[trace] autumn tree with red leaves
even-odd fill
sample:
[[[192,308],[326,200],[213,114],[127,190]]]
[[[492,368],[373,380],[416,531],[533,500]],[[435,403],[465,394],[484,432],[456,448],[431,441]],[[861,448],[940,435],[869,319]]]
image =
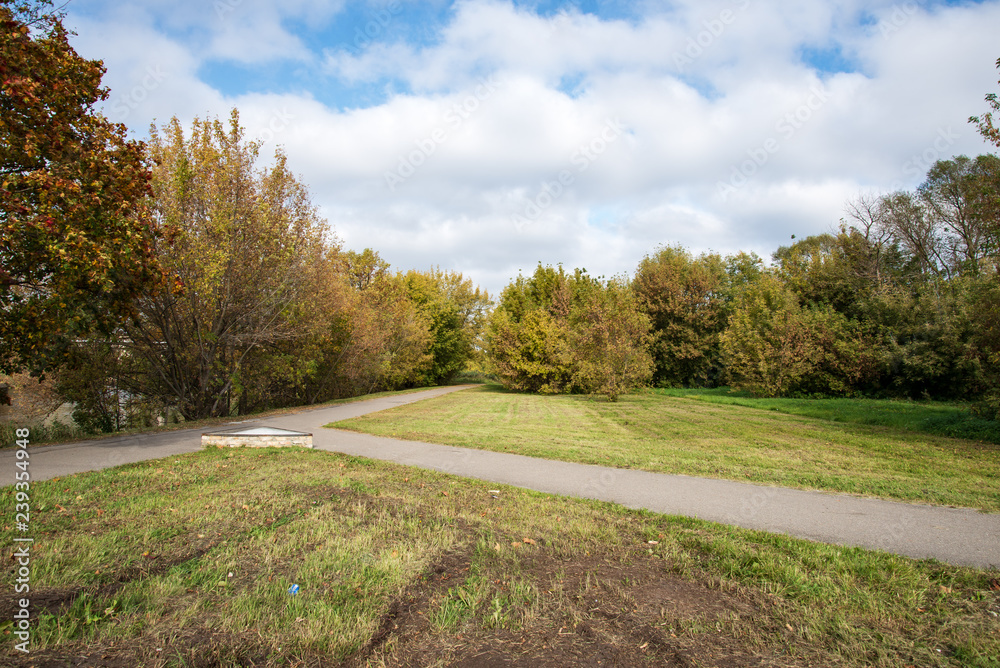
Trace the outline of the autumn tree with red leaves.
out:
[[[110,92],[101,86],[103,62],[81,58],[70,45],[60,15],[46,11],[50,2],[29,3],[0,0],[0,251],[0,372],[11,373],[26,369],[39,374],[61,365],[72,342],[98,332],[110,332],[121,322],[136,294],[159,276],[151,246],[153,231],[142,204],[150,190],[142,143],[127,140],[125,125],[111,123],[94,109]]]

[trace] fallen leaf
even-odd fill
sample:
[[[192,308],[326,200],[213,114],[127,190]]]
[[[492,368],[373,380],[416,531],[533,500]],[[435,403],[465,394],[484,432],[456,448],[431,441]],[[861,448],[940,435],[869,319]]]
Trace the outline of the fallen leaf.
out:
[[[494,547],[495,551],[499,552],[501,551],[501,547],[500,543],[495,543]]]
[[[794,632],[794,628],[788,623],[786,623],[786,627],[790,632]]]
[[[442,494],[447,497],[448,496],[449,496],[448,492],[444,491],[442,491]]]
[[[524,538],[523,541],[524,543],[533,545],[536,544],[536,543],[537,542],[532,539],[528,538]]]
[[[516,548],[520,546],[522,544],[518,541],[513,541],[511,544],[512,547]]]
[[[939,589],[940,593],[952,593],[952,588],[943,586],[939,586]]]

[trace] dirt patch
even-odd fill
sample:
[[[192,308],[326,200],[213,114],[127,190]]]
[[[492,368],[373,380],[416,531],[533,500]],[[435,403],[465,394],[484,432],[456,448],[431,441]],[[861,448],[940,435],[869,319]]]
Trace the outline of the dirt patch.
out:
[[[209,542],[200,546],[195,545],[186,553],[168,558],[153,558],[144,563],[133,565],[112,574],[109,579],[96,586],[32,590],[30,598],[32,618],[36,618],[41,613],[48,613],[57,616],[65,614],[79,597],[86,593],[95,599],[110,598],[129,583],[147,577],[161,575],[177,565],[199,558],[214,548],[217,542]],[[8,595],[0,599],[0,619],[10,619],[16,609],[18,596]]]
[[[362,667],[391,639],[404,644],[427,634],[431,627],[427,617],[431,602],[450,587],[462,581],[470,569],[472,548],[464,548],[446,553],[436,560],[390,604],[387,612],[383,615],[379,628],[366,645],[344,662],[346,668]]]
[[[437,665],[458,668],[600,666],[712,666],[723,668],[750,666],[806,666],[810,661],[788,656],[788,644],[746,636],[752,627],[775,627],[752,599],[707,583],[686,579],[669,572],[662,560],[653,559],[638,551],[634,554],[610,553],[563,561],[541,552],[523,561],[520,577],[534,583],[541,596],[534,610],[522,610],[512,628],[488,629],[481,618],[453,632],[438,632],[427,620],[433,610],[433,601],[450,586],[458,586],[466,561],[454,559],[437,580],[431,577],[409,589],[405,608],[391,608],[391,631],[385,624],[369,649],[373,665],[399,667]]]

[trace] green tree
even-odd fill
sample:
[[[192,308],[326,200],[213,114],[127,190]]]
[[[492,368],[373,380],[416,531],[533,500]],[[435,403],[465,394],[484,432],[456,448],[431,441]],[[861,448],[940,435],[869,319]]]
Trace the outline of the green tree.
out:
[[[316,370],[309,380],[308,395],[310,402],[370,393],[380,389],[397,389],[420,385],[433,360],[430,354],[431,338],[429,323],[410,298],[406,284],[401,277],[388,272],[389,265],[379,258],[376,252],[366,249],[362,254],[384,269],[373,274],[370,280],[358,282],[353,274],[344,278],[350,286],[339,308],[331,312],[331,321],[319,344]],[[347,256],[357,258],[357,254],[348,252]]]
[[[530,280],[520,275],[502,291],[497,306],[491,315],[486,330],[485,338],[490,368],[508,389],[527,392],[556,393],[567,391],[572,387],[573,359],[569,341],[569,316],[571,301],[568,277],[562,268],[543,267],[540,263]]]
[[[554,318],[546,309],[531,309],[518,318],[505,309],[499,308],[492,313],[486,336],[487,349],[489,354],[490,369],[501,381],[506,388],[517,391],[548,394],[566,392],[572,387],[573,373],[573,357],[567,323]]]
[[[533,276],[527,279],[521,276],[505,288],[487,326],[486,343],[490,368],[510,390],[546,393],[578,391],[604,395],[613,401],[622,394],[648,382],[652,372],[652,360],[648,352],[649,322],[630,286],[622,279],[602,280],[591,277],[578,268],[571,276],[560,268],[544,267],[540,263]]]
[[[763,396],[824,395],[848,395],[856,393],[868,383],[876,372],[877,359],[864,327],[825,304],[802,307],[795,293],[776,276],[765,276],[743,290],[737,298],[727,329],[722,338],[722,348],[730,381],[733,386]]]
[[[929,211],[940,223],[950,262],[955,271],[979,272],[981,263],[989,253],[997,250],[994,232],[997,227],[995,202],[1000,184],[1000,159],[991,155],[981,155],[974,160],[962,155],[949,160],[939,160],[932,166],[918,191]]]
[[[622,395],[649,383],[653,375],[654,367],[653,359],[648,350],[650,341],[650,320],[642,310],[630,285],[623,279],[612,279],[603,284],[590,285],[579,296],[570,317],[571,329],[570,342],[575,360],[573,379],[575,386],[585,392],[604,395],[612,403]]]
[[[0,0],[0,268],[0,371],[10,373],[27,368],[38,373],[57,367],[66,360],[72,341],[98,332],[111,333],[130,311],[136,297],[159,277],[152,248],[154,229],[141,204],[150,190],[142,143],[127,141],[125,126],[109,122],[93,108],[109,95],[100,85],[104,70],[102,62],[83,59],[70,47],[60,15],[44,12],[49,3],[29,4]]]
[[[970,305],[984,280],[973,276],[965,277],[958,276],[949,281],[935,280],[914,287],[883,292],[873,303],[872,321],[882,332],[878,350],[884,375],[879,384],[884,391],[896,396],[940,399],[973,398],[983,390],[982,363],[975,350],[976,323],[971,314]]]
[[[429,323],[431,338],[430,351],[432,362],[423,381],[427,385],[442,384],[464,369],[474,354],[481,332],[486,310],[490,304],[489,295],[474,286],[471,280],[463,278],[461,273],[433,269],[427,272],[409,271],[404,277],[410,298]]]
[[[653,380],[659,386],[705,386],[713,384],[718,378],[720,371],[719,338],[725,327],[727,315],[726,292],[729,278],[724,260],[716,254],[705,254],[696,258],[683,248],[677,246],[660,248],[655,255],[645,257],[637,268],[633,285],[642,308],[652,321],[653,335],[651,350],[656,367]]]

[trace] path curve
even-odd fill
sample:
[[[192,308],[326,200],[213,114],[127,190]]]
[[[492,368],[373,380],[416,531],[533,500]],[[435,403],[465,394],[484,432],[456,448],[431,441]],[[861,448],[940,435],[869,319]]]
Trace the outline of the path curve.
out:
[[[465,389],[470,386],[453,386],[240,422],[312,432],[315,448],[378,459],[549,493],[614,502],[628,507],[691,517],[830,543],[878,549],[915,558],[934,558],[948,563],[981,567],[1000,567],[1000,514],[858,497],[842,494],[788,489],[732,481],[663,474],[531,458],[526,456],[381,437],[322,427],[322,425]],[[38,480],[199,450],[203,428],[31,448],[31,479]],[[13,483],[14,452],[0,450],[0,468],[9,472],[5,484]]]

